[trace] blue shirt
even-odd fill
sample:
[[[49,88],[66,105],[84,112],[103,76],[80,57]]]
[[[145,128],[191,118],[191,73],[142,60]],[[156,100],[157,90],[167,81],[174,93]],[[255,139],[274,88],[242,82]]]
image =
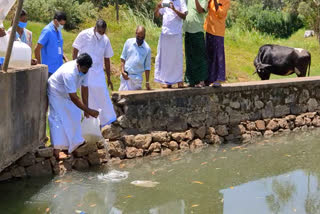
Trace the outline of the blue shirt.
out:
[[[42,31],[38,41],[38,43],[42,45],[43,47],[41,50],[41,63],[47,65],[49,70],[49,73],[54,73],[63,63],[63,40],[61,31],[57,31],[52,21],[51,23],[46,26]]]
[[[142,75],[146,70],[150,71],[151,67],[151,50],[148,44],[147,44],[145,40],[142,45],[138,46],[136,42],[136,38],[132,38],[127,40],[124,46],[123,51],[121,57],[121,59],[125,60],[125,71],[128,72],[129,78],[134,79],[143,79]]]

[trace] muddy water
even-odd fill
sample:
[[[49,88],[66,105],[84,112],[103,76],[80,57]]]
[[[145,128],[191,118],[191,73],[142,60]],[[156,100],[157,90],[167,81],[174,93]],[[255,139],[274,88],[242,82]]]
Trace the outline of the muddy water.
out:
[[[260,139],[255,144],[241,145],[224,145],[219,148],[209,147],[198,153],[177,153],[164,157],[147,158],[128,161],[115,165],[111,168],[103,167],[85,172],[74,172],[52,178],[28,179],[0,184],[0,213],[110,213],[114,214],[129,213],[147,213],[151,214],[174,213],[180,214],[185,213],[250,214],[291,213],[320,213],[320,129],[310,132],[274,137],[270,139]],[[112,169],[128,173],[116,179],[117,172],[109,173]],[[148,181],[149,187],[142,186],[144,180]]]

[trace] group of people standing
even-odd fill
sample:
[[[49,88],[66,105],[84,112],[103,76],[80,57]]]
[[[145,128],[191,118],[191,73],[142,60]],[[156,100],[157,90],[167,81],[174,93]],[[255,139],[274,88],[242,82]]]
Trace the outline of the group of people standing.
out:
[[[108,86],[113,90],[110,71],[110,59],[114,53],[109,39],[106,35],[107,25],[104,20],[99,19],[94,27],[81,31],[73,43],[73,60],[69,61],[63,51],[63,39],[61,31],[68,20],[65,12],[56,12],[52,21],[42,31],[34,51],[36,59],[32,59],[32,64],[42,63],[48,66],[49,77],[48,82],[49,114],[49,122],[51,141],[55,149],[55,155],[61,159],[68,157],[66,153],[70,153],[83,144],[84,140],[81,134],[81,109],[86,117],[92,116],[100,119],[101,127],[113,123],[117,118],[108,91]],[[225,67],[224,44],[225,21],[230,4],[230,0],[185,0],[164,0],[157,5],[154,15],[163,17],[162,31],[159,39],[158,50],[155,65],[155,82],[161,83],[163,88],[168,88],[177,83],[179,88],[184,87],[183,80],[183,58],[182,29],[185,33],[185,43],[186,69],[185,80],[191,87],[220,86],[220,82],[225,81]],[[136,30],[136,38],[127,39],[121,55],[121,61],[120,90],[142,90],[143,72],[146,77],[146,89],[150,90],[149,78],[151,67],[151,49],[145,40],[146,30],[143,26],[138,26]],[[27,12],[23,10],[17,28],[16,38],[32,47],[32,33],[26,29],[27,23]],[[0,27],[0,37],[11,31],[6,32]],[[81,100],[76,92],[81,88]],[[203,32],[206,31],[206,39]]]
[[[163,0],[156,6],[155,15],[158,17],[162,16],[163,21],[161,34],[159,39],[157,55],[155,65],[155,81],[161,83],[163,88],[169,88],[174,84],[178,84],[179,88],[184,87],[183,82],[183,55],[182,36],[183,30],[185,33],[185,50],[186,66],[185,81],[190,87],[219,86],[226,79],[225,66],[224,41],[225,27],[227,12],[230,6],[230,0]]]

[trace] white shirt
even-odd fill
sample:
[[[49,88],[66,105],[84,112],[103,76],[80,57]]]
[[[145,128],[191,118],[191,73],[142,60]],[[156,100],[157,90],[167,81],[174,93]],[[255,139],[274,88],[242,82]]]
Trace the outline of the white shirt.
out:
[[[69,93],[76,93],[78,88],[82,85],[83,86],[88,86],[88,75],[89,71],[86,75],[80,76],[80,74],[77,65],[76,60],[74,60],[64,64],[53,74],[51,76],[48,81],[48,93],[52,95],[61,96],[69,99]]]
[[[166,8],[161,8],[159,11],[160,14],[163,15],[162,34],[173,35],[178,34],[182,34],[183,19],[180,18],[171,8],[165,7]],[[168,3],[172,2],[176,10],[181,11],[179,12],[186,13],[187,11],[187,7],[185,1],[186,0],[163,0],[163,3]]]
[[[79,54],[83,53],[87,53],[92,57],[93,63],[92,67],[89,72],[89,85],[105,85],[104,64],[104,58],[110,58],[114,55],[112,47],[109,39],[105,34],[99,41],[94,32],[94,28],[90,28],[80,32],[73,44],[73,47],[79,50]]]

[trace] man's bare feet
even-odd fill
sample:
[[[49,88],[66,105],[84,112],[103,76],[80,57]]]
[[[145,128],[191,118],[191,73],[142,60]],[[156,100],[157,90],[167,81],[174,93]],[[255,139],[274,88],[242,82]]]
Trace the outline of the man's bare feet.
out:
[[[183,83],[184,82],[179,82],[178,84],[178,88],[184,88],[185,87]]]
[[[206,86],[204,82],[205,81],[201,81],[200,83],[195,85],[196,88],[201,88]]]
[[[172,87],[172,86],[167,84],[163,84],[160,86],[164,89],[167,89]]]
[[[63,151],[59,149],[55,149],[54,152],[55,157],[59,160],[64,160],[69,158],[71,156],[69,155]]]

